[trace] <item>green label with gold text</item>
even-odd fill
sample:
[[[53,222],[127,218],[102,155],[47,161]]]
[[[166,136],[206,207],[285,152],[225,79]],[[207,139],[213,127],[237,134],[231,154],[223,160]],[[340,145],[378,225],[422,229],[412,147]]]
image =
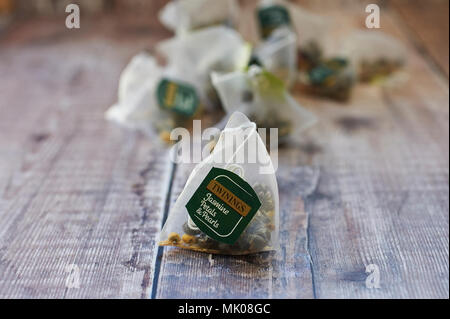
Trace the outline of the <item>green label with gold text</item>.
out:
[[[257,195],[251,186],[240,177],[233,172],[223,169],[213,167],[186,205],[189,215],[199,229],[214,240],[228,244],[234,244],[251,220],[260,207],[261,203]]]
[[[291,21],[289,13],[287,9],[283,6],[277,5],[265,7],[258,10],[258,18],[260,26],[261,36],[265,38],[269,37],[272,32],[276,29],[282,26],[290,25]]]
[[[161,108],[173,111],[182,115],[189,116],[193,116],[197,109],[199,104],[199,99],[197,94],[195,88],[188,84],[176,81],[169,80],[164,78],[159,84],[157,90],[157,99],[159,104]]]

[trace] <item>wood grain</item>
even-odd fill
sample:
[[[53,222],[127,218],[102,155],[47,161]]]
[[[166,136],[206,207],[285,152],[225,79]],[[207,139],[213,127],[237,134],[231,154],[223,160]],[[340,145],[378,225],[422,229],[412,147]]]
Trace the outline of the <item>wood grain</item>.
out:
[[[417,39],[415,43],[418,49],[427,53],[436,66],[448,79],[449,73],[449,2],[444,0],[418,1],[392,0],[391,5],[398,14],[397,16],[405,22],[404,27],[410,32],[410,36]]]
[[[398,37],[410,48],[408,72],[410,81],[399,88],[360,86],[355,90],[353,100],[347,106],[298,95],[299,100],[319,116],[320,124],[303,135],[300,147],[281,150],[278,177],[281,207],[281,251],[276,256],[213,257],[203,254],[166,248],[163,255],[157,297],[164,298],[355,298],[448,298],[448,87],[439,75],[435,74],[424,57],[414,52],[414,45],[386,10],[383,14],[383,31]],[[310,7],[325,15],[340,28],[332,30],[334,37],[344,36],[354,28],[363,27],[365,2],[360,0],[357,7],[347,3],[345,18],[336,2],[321,2]],[[374,263],[380,270],[381,281],[379,290],[366,288],[366,267]],[[180,168],[175,176],[172,203],[181,191],[191,168]],[[253,36],[254,26],[243,23],[241,29]]]
[[[425,31],[411,31],[412,27],[404,24],[410,16],[388,1],[377,1],[382,7],[382,31],[394,35],[408,47],[407,82],[398,87],[358,86],[349,104],[342,104],[298,94],[295,98],[320,117],[319,125],[303,134],[298,144],[280,149],[277,177],[280,191],[281,249],[278,253],[238,257],[215,256],[170,248],[158,248],[155,240],[168,210],[182,189],[193,166],[172,165],[168,159],[168,150],[152,139],[119,128],[103,120],[103,112],[116,98],[118,76],[130,57],[142,49],[151,49],[156,42],[171,35],[155,19],[140,15],[119,14],[83,20],[82,28],[75,32],[65,30],[62,18],[42,18],[16,23],[0,39],[0,75],[0,111],[0,297],[5,298],[322,298],[448,298],[449,284],[448,250],[449,244],[449,133],[448,80],[441,75],[442,57],[449,54],[436,41],[426,40],[433,29],[420,19]],[[366,1],[302,1],[303,5],[325,16],[337,26],[331,30],[334,39],[364,25]],[[380,270],[380,289],[368,289],[365,284],[368,264],[376,264]],[[80,269],[80,289],[67,288],[67,267],[74,264]],[[250,19],[242,19],[241,29],[251,41],[256,30]],[[245,0],[246,14],[251,14],[255,2]]]
[[[114,19],[107,18],[96,24],[85,24],[82,33],[61,31],[61,23],[52,20],[32,21],[18,27],[2,41],[0,55],[0,72],[3,76],[0,87],[0,235],[0,298],[135,298],[148,297],[151,291],[155,259],[155,236],[160,228],[171,169],[165,148],[135,133],[125,131],[105,121],[103,115],[104,110],[115,101],[118,76],[130,57],[155,39],[150,37],[126,39],[120,34],[110,35],[108,26],[116,25]],[[66,267],[73,264],[80,270],[80,289],[67,289],[66,281],[70,274]]]

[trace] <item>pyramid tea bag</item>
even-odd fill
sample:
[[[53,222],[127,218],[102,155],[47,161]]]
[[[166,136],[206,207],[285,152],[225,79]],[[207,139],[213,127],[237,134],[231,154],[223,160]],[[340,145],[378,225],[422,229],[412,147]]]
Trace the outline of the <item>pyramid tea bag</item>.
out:
[[[257,9],[257,17],[261,38],[266,42],[278,29],[289,29],[297,38],[296,42],[298,49],[296,52],[298,61],[290,66],[296,65],[301,70],[307,70],[317,65],[323,54],[324,48],[324,42],[328,27],[326,19],[308,11],[297,5],[283,0],[261,0]],[[272,69],[264,65],[272,72]]]
[[[289,2],[288,6],[294,30],[298,34],[299,54],[299,58],[298,65],[300,70],[309,70],[318,65],[324,54],[326,36],[329,26],[327,19],[314,13],[310,12],[299,6]]]
[[[157,46],[156,51],[167,60],[169,64],[176,65],[181,68],[188,66],[206,89],[206,94],[210,100],[210,105],[218,102],[215,91],[212,86],[210,77],[210,73],[214,71],[221,72],[230,72],[243,69],[247,66],[251,53],[251,47],[235,30],[222,26],[216,26],[193,32],[182,36],[178,36],[162,42]]]
[[[248,71],[239,71],[225,74],[213,73],[212,78],[213,83],[219,95],[227,114],[231,114],[237,110],[245,114],[261,128],[278,128],[278,135],[281,141],[289,136],[294,139],[299,136],[300,132],[312,125],[316,122],[316,118],[312,113],[300,106],[288,92],[283,82],[271,73],[253,64]]]
[[[338,57],[326,59],[319,62],[319,64],[308,71],[300,74],[299,81],[299,85],[304,91],[323,97],[334,99],[340,101],[345,101],[349,99],[353,88],[356,82],[356,76],[354,70],[347,59]]]
[[[190,32],[190,31],[221,24],[231,26],[236,24],[238,13],[238,6],[236,0],[178,0],[169,2],[161,11],[159,15],[160,20],[164,26],[178,34],[184,34]]]
[[[259,64],[279,78],[284,81],[284,82],[288,88],[292,87],[297,78],[297,60],[298,56],[297,51],[297,36],[290,28],[282,27],[273,31],[269,37],[256,48],[253,54],[254,57]]]
[[[261,37],[265,39],[269,38],[276,29],[282,28],[291,27],[292,23],[290,14],[289,9],[286,2],[281,0],[260,0],[259,4],[256,10],[257,18]]]
[[[160,246],[173,246],[207,253],[233,255],[242,255],[274,250],[278,249],[279,215],[279,203],[277,182],[271,160],[263,143],[257,132],[255,123],[250,122],[244,114],[237,112],[231,116],[212,153],[194,168],[184,188],[170,212],[160,235]]]
[[[164,142],[170,142],[170,133],[172,129],[180,126],[185,127],[192,123],[192,119],[201,112],[204,99],[204,89],[191,70],[177,66],[162,67],[157,64],[156,59],[146,53],[141,53],[134,57],[122,73],[119,83],[118,102],[106,112],[106,118],[128,127],[149,132],[155,130]]]
[[[366,31],[358,30],[349,35],[342,45],[339,53],[344,56],[348,56],[353,66],[356,70],[359,80],[363,82],[382,83],[390,76],[394,74],[402,68],[406,63],[406,49],[399,41],[388,35],[375,31]]]

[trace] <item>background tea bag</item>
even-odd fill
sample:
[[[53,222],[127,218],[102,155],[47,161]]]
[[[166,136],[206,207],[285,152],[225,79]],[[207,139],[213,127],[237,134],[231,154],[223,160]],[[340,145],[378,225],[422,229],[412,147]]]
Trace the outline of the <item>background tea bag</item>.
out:
[[[301,7],[292,3],[287,3],[293,27],[298,36],[299,56],[299,66],[300,70],[307,70],[317,65],[324,54],[326,35],[328,31],[329,25],[326,18],[308,11]]]
[[[342,45],[339,51],[341,55],[349,57],[350,62],[355,69],[357,73],[359,80],[365,82],[380,83],[385,81],[392,75],[401,69],[406,63],[407,51],[403,44],[394,38],[388,35],[378,31],[372,31],[358,30],[348,35]],[[396,78],[400,80],[401,77]]]
[[[198,79],[193,76],[193,72],[185,68],[178,66],[170,65],[166,67],[162,67],[158,65],[154,57],[146,53],[141,53],[133,58],[120,77],[119,85],[118,102],[109,109],[106,113],[106,118],[113,121],[130,128],[142,130],[149,133],[156,130],[162,139],[168,143],[170,132],[175,127],[188,125],[193,116],[186,116],[167,109],[163,109],[158,100],[157,91],[161,81],[165,79],[183,85],[193,88],[198,96],[199,102],[195,114],[201,111],[201,105],[205,99],[204,94],[204,90],[199,83]]]
[[[310,112],[298,104],[295,100],[287,91],[283,82],[267,71],[257,66],[251,66],[247,72],[239,71],[226,74],[212,73],[212,79],[213,83],[218,92],[223,105],[228,114],[239,111],[245,114],[260,127],[265,128],[279,128],[278,136],[282,139],[290,136],[293,138],[298,137],[300,132],[312,125],[316,122],[316,117]]]
[[[323,17],[308,11],[293,3],[282,0],[261,0],[257,9],[258,21],[261,36],[264,41],[269,39],[274,32],[279,29],[290,29],[297,35],[297,44],[299,51],[298,67],[302,70],[306,70],[318,64],[324,52],[324,44],[328,26],[327,20]]]
[[[156,49],[158,53],[167,59],[168,63],[183,68],[188,67],[201,82],[205,88],[212,104],[217,103],[215,93],[212,87],[210,79],[210,74],[212,71],[227,72],[243,69],[247,66],[251,52],[251,48],[249,44],[245,42],[239,33],[232,29],[220,26],[202,29],[182,36],[178,36],[162,42],[158,45]]]
[[[253,55],[262,66],[266,69],[285,82],[286,86],[289,88],[293,86],[297,78],[297,61],[298,57],[297,50],[297,35],[289,28],[278,28],[263,42],[256,48]]]
[[[204,252],[219,254],[242,255],[278,249],[279,225],[279,200],[277,183],[273,166],[264,144],[256,131],[256,125],[250,121],[244,114],[237,112],[231,116],[227,126],[222,132],[214,151],[193,170],[183,190],[169,214],[160,236],[160,245],[167,246],[172,246]],[[186,206],[202,182],[213,167],[225,169],[238,175],[253,188],[257,195],[261,204],[257,212],[248,225],[234,244],[228,244],[217,241],[205,235],[196,225],[189,215]],[[255,150],[252,154],[257,160],[250,160],[249,149]],[[242,143],[235,143],[238,139]]]
[[[196,29],[222,24],[232,26],[236,23],[239,11],[236,0],[176,0],[168,3],[161,11],[159,15],[160,20],[164,26],[178,34],[183,34]]]
[[[351,93],[356,81],[356,75],[354,69],[347,58],[335,57],[334,58],[322,59],[318,64],[307,71],[301,73],[299,79],[299,85],[302,90],[315,95],[341,101],[346,101],[351,97]]]

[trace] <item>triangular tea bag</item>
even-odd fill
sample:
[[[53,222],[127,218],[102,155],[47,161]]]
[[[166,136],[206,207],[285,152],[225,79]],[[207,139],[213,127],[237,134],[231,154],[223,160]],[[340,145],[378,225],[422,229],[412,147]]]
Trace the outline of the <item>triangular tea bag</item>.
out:
[[[169,142],[171,130],[177,127],[184,127],[192,123],[192,119],[200,113],[205,100],[204,92],[205,90],[198,78],[195,77],[194,73],[186,67],[171,65],[164,67],[159,66],[154,57],[146,53],[141,53],[134,57],[121,75],[119,85],[118,102],[106,112],[106,118],[128,127],[149,132],[156,131],[164,141]]]
[[[297,35],[289,28],[279,28],[272,32],[270,36],[255,49],[253,55],[257,62],[258,62],[266,69],[282,80],[283,80],[287,87],[290,88],[295,84],[298,74],[297,70],[298,66],[297,62],[298,58],[297,47]]]
[[[236,24],[238,13],[239,12],[236,0],[222,0],[218,1],[206,0],[179,0],[169,2],[161,11],[159,14],[159,19],[164,26],[178,34],[184,34],[190,31],[198,29],[222,24],[232,26]]]
[[[255,123],[251,122],[244,114],[237,112],[231,116],[226,128],[222,131],[217,144],[211,154],[195,167],[178,199],[170,211],[166,222],[160,235],[160,246],[173,246],[208,253],[234,255],[242,255],[274,250],[278,249],[279,215],[279,202],[277,182],[273,165],[264,144],[257,132]]]
[[[217,90],[225,110],[229,115],[238,110],[245,114],[261,128],[278,128],[278,135],[280,139],[290,137],[296,139],[301,131],[311,126],[316,122],[316,118],[311,112],[300,106],[287,90],[283,82],[271,73],[257,66],[252,65],[247,72],[239,71],[226,74],[212,73],[212,79],[213,85]]]
[[[346,40],[342,44],[339,53],[343,56],[347,56],[357,73],[359,80],[363,82],[368,82],[380,84],[387,82],[390,84],[395,82],[399,83],[402,79],[400,70],[405,66],[407,58],[407,50],[403,44],[398,40],[391,36],[381,32],[373,31],[357,30],[348,35]]]
[[[219,72],[231,72],[244,69],[247,65],[251,54],[251,47],[242,37],[238,32],[230,28],[222,26],[215,26],[197,31],[181,36],[177,36],[159,43],[156,49],[157,53],[164,57],[171,65],[179,66],[181,68],[188,66],[195,76],[205,88],[207,97],[209,98],[209,105],[218,104],[216,93],[211,84],[210,73],[214,71]]]

